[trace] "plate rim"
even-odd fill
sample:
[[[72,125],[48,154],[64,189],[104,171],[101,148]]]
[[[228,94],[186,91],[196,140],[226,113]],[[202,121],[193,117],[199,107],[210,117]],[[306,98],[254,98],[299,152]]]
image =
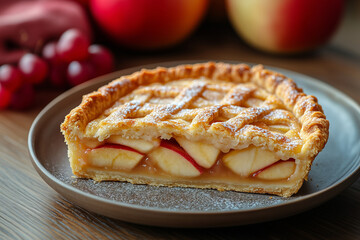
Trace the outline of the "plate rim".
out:
[[[282,203],[264,207],[257,207],[249,209],[225,210],[196,211],[190,210],[182,210],[142,206],[137,204],[131,204],[105,198],[89,193],[83,191],[64,182],[57,178],[46,169],[37,157],[35,152],[36,130],[43,116],[55,106],[72,95],[81,90],[92,87],[97,84],[109,82],[113,79],[117,78],[125,74],[125,72],[133,72],[145,68],[150,69],[159,66],[172,66],[180,64],[190,64],[209,61],[230,63],[234,64],[244,63],[250,65],[256,65],[255,63],[234,61],[218,60],[192,60],[188,61],[171,61],[142,65],[124,69],[101,76],[70,89],[59,95],[43,108],[34,120],[29,131],[28,138],[28,147],[32,163],[36,170],[46,183],[62,195],[59,191],[52,186],[48,181],[51,181],[62,188],[80,195],[87,198],[90,198],[96,201],[104,202],[113,206],[125,208],[133,210],[149,212],[155,212],[164,214],[187,215],[211,215],[234,214],[241,214],[252,213],[266,210],[270,210],[274,208],[282,208],[301,203],[305,201],[314,200],[318,203],[308,208],[312,208],[321,203],[333,197],[346,188],[360,176],[360,164],[355,168],[350,168],[351,171],[341,177],[333,184],[321,190],[292,199]],[[267,68],[280,72],[286,76],[290,74],[308,83],[315,84],[317,88],[328,93],[333,93],[338,97],[342,99],[345,104],[355,110],[360,121],[360,106],[350,97],[341,91],[322,81],[307,75],[290,70],[272,66],[264,65]],[[330,196],[323,199],[320,198],[326,193]],[[360,157],[358,154],[356,157]]]

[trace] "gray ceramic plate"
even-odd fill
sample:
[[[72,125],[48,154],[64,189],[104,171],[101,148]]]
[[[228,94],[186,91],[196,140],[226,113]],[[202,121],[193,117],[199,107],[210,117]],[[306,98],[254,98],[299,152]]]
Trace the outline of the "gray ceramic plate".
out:
[[[63,137],[59,130],[59,126],[68,112],[80,103],[82,95],[90,92],[119,76],[129,74],[143,67],[137,67],[120,71],[97,79],[76,87],[64,93],[50,103],[36,118],[30,130],[28,143],[34,166],[43,179],[54,189],[72,202],[86,209],[96,213],[130,222],[149,225],[173,227],[205,227],[226,226],[248,224],[272,220],[292,215],[313,208],[334,196],[354,182],[360,176],[360,132],[353,129],[360,129],[360,108],[353,100],[335,89],[315,79],[296,73],[281,69],[274,69],[292,78],[302,87],[306,93],[316,95],[322,105],[327,116],[331,123],[330,138],[324,150],[320,153],[315,161],[309,177],[309,181],[304,184],[299,193],[289,198],[285,198],[265,195],[193,189],[158,187],[117,182],[107,182],[95,183],[91,180],[77,179],[73,178],[68,162],[66,148]],[[145,68],[152,68],[158,66],[172,66],[179,63],[172,62],[148,66]]]

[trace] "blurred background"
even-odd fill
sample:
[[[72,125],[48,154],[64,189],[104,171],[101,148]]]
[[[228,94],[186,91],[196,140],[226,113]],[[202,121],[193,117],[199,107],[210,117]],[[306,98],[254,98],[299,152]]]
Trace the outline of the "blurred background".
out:
[[[104,74],[115,71],[149,64],[161,66],[162,62],[191,60],[200,61],[229,61],[261,64],[290,70],[310,76],[339,89],[360,104],[360,0],[0,0],[0,217],[0,239],[62,239],[66,238],[91,239],[230,239],[236,238],[255,239],[359,239],[360,233],[360,180],[326,203],[310,211],[288,218],[261,224],[238,227],[200,230],[192,229],[165,229],[141,226],[114,220],[91,213],[69,202],[47,186],[31,165],[27,141],[30,127],[39,113],[51,100],[73,87],[97,77],[110,81]],[[345,134],[355,123],[356,113],[348,112],[354,116],[354,122],[347,123],[343,116],[330,124],[340,129],[345,128]],[[356,146],[351,146],[351,135],[348,140],[330,135],[352,152],[356,152]],[[49,137],[49,144],[56,144],[53,138],[58,132]],[[345,169],[354,169],[355,163]],[[60,151],[53,154],[64,154]]]
[[[48,97],[49,93],[56,95],[72,87],[94,78],[110,72],[130,67],[169,61],[198,60],[232,61],[258,63],[298,71],[326,81],[326,78],[344,74],[330,66],[344,64],[344,72],[349,67],[347,61],[358,66],[360,57],[360,1],[354,0],[212,0],[59,0],[0,0],[0,108],[21,111],[37,106],[43,106],[53,97]],[[359,88],[359,81],[354,82],[354,75],[337,81],[331,81],[332,86],[343,85],[344,81],[348,83],[342,90],[359,100],[349,89]],[[341,62],[341,57],[347,60]]]

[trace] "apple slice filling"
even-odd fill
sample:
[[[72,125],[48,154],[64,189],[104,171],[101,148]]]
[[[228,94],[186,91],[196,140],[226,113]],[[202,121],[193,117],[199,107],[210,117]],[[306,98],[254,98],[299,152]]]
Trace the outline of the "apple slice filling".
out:
[[[294,173],[296,169],[296,161],[291,158],[287,160],[281,160],[272,152],[251,146],[245,149],[237,150],[231,150],[227,153],[223,153],[214,146],[200,142],[191,141],[184,138],[177,137],[169,140],[155,140],[149,141],[143,140],[125,139],[119,136],[112,136],[104,142],[95,144],[93,141],[88,141],[85,156],[87,166],[92,167],[118,171],[136,172],[140,169],[145,169],[148,164],[159,171],[171,176],[188,178],[215,175],[221,175],[221,172],[225,172],[229,175],[233,174],[234,178],[252,178],[264,180],[276,180],[289,179]]]
[[[107,142],[115,144],[118,144],[130,147],[131,148],[135,149],[140,152],[143,153],[147,153],[149,152],[160,144],[160,140],[158,139],[152,141],[148,141],[140,139],[136,140],[132,139],[125,139],[120,136],[114,135],[109,138]]]
[[[93,149],[87,151],[87,159],[89,164],[96,167],[101,167],[115,169],[131,170],[137,165],[144,156],[145,155],[132,148],[123,145],[113,144],[105,144],[100,146]]]
[[[184,138],[176,138],[176,140],[180,145],[194,160],[197,164],[205,168],[209,168],[213,166],[215,163],[217,159],[220,152],[220,150],[209,144],[201,143],[203,142],[198,142],[190,141]]]
[[[149,158],[156,163],[156,165],[160,167],[165,172],[175,176],[188,177],[193,177],[200,176],[203,171],[203,168],[195,162],[195,160],[184,150],[174,141],[161,141],[160,146],[151,153],[149,154]]]
[[[294,159],[290,159],[285,161],[281,160],[280,160],[276,162],[257,171],[250,176],[255,177],[257,177],[261,179],[274,180],[279,179],[283,179],[288,178],[294,173],[296,165],[295,166],[295,161]]]

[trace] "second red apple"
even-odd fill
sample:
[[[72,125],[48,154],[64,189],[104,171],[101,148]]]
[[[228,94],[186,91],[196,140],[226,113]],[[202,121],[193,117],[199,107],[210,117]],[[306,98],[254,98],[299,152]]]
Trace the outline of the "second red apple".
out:
[[[325,43],[331,37],[339,23],[342,15],[344,0],[247,0],[227,0],[227,9],[231,22],[239,35],[248,43],[254,47],[268,52],[281,53],[290,53],[301,52],[311,50]]]

